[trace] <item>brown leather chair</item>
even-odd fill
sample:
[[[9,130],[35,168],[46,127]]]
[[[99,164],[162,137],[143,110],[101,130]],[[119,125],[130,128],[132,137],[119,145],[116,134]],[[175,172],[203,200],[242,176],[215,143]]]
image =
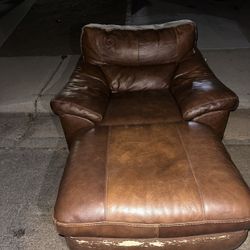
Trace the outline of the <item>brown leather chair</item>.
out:
[[[66,137],[69,144],[74,133],[81,128],[98,125],[150,124],[162,122],[167,123],[179,121],[195,121],[210,126],[221,139],[227,123],[229,112],[237,108],[238,102],[238,97],[216,77],[208,66],[197,47],[197,33],[195,24],[191,21],[185,20],[163,24],[135,27],[131,26],[123,27],[119,26],[90,24],[85,26],[82,33],[82,49],[83,55],[65,88],[51,101],[52,110],[59,115],[65,132]]]
[[[229,250],[237,248],[245,239],[250,225],[250,191],[221,142],[229,114],[238,104],[238,97],[217,79],[204,60],[196,45],[196,25],[192,21],[184,20],[160,25],[137,26],[89,25],[84,27],[82,35],[82,50],[83,54],[67,85],[63,89],[51,102],[52,109],[60,116],[70,151],[60,186],[54,212],[54,221],[59,233],[64,236],[70,249],[78,250],[83,249],[113,250],[126,249],[137,250],[141,249],[190,250]]]

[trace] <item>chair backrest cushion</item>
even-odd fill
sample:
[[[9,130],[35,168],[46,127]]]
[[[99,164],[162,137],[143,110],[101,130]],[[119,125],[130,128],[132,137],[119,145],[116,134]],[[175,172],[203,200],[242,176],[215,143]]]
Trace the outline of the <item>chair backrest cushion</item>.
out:
[[[178,21],[154,25],[130,26],[109,25],[91,24],[84,26],[81,41],[82,51],[85,63],[101,66],[113,92],[122,91],[128,91],[146,89],[156,89],[168,87],[177,63],[188,54],[193,53],[193,49],[196,44],[196,25],[191,20],[182,20]]]
[[[172,79],[172,77],[176,67],[176,63],[172,63],[168,64],[159,65],[141,66],[117,66],[113,65],[101,66],[103,72],[109,85],[112,92],[129,91],[147,90],[168,88]]]

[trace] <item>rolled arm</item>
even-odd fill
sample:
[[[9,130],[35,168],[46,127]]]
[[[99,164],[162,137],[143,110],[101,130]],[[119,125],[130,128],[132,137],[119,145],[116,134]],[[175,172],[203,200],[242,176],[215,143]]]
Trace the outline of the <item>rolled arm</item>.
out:
[[[51,101],[51,107],[54,112],[60,116],[70,115],[76,117],[86,119],[94,123],[101,121],[105,112],[108,103],[109,95],[109,88],[101,71],[97,66],[85,64],[80,59],[69,81],[59,94]]]
[[[210,112],[221,111],[231,111],[237,108],[238,104],[238,98],[235,93],[228,88],[219,80],[216,77],[210,69],[197,48],[196,53],[183,61],[179,65],[176,72],[171,85],[171,91],[175,98],[179,106],[183,116],[184,120],[192,120],[198,117]]]

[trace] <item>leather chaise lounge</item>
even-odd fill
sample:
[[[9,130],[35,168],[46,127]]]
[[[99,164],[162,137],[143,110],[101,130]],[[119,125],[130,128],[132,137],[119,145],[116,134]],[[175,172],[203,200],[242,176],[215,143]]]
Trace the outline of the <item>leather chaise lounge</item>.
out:
[[[87,25],[83,28],[81,43],[83,56],[79,61],[68,83],[63,89],[50,103],[54,112],[59,115],[69,148],[69,155],[61,182],[54,211],[54,221],[60,235],[64,236],[70,249],[189,249],[224,250],[235,249],[246,239],[250,223],[250,191],[221,142],[230,112],[238,107],[238,98],[233,92],[220,82],[209,68],[196,46],[197,38],[196,25],[188,19],[164,24],[143,26]]]

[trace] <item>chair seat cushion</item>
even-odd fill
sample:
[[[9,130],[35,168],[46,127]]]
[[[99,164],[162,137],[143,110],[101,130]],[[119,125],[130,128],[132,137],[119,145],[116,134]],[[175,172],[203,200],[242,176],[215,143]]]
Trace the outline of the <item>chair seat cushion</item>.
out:
[[[104,125],[120,125],[143,124],[149,124],[163,122],[172,122],[181,121],[182,117],[175,101],[168,89],[162,90],[135,91],[131,92],[127,92],[113,93],[110,98],[109,104],[102,123]]]
[[[223,145],[208,127],[193,122],[187,123],[181,123],[126,126],[103,126],[79,133],[71,148],[70,153],[60,187],[57,201],[55,207],[54,219],[60,234],[67,236],[81,237],[162,238],[238,231],[250,228],[250,196],[249,189],[232,162]]]

